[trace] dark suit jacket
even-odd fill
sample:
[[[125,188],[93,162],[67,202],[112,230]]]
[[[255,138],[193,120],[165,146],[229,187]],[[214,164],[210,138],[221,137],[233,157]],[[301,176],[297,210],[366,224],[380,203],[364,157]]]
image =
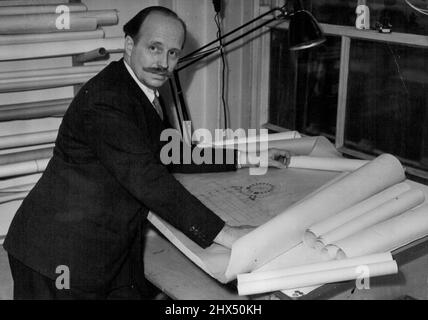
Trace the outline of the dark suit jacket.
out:
[[[71,104],[61,124],[52,159],[42,177],[20,207],[12,223],[4,244],[5,249],[16,258],[33,269],[52,279],[56,279],[55,269],[61,264],[70,268],[71,285],[91,290],[105,288],[118,271],[135,243],[140,241],[140,233],[149,209],[182,231],[202,247],[208,247],[225,223],[187,191],[172,175],[171,171],[201,172],[235,170],[235,165],[190,165],[166,167],[160,161],[159,156],[161,148],[160,134],[166,127],[147,98],[129,74],[122,60],[112,63],[82,87]]]

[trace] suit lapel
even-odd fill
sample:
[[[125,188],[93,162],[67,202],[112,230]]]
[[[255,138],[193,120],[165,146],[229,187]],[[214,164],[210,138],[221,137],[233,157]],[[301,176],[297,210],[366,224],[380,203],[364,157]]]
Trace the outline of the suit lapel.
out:
[[[160,147],[160,137],[161,133],[166,127],[155,110],[152,104],[144,93],[129,73],[124,64],[123,58],[119,62],[120,75],[118,78],[126,85],[127,89],[126,95],[128,95],[128,98],[134,102],[135,106],[134,110],[137,124],[148,138],[148,142],[153,146],[156,151],[158,151]],[[162,107],[164,112],[164,108]]]

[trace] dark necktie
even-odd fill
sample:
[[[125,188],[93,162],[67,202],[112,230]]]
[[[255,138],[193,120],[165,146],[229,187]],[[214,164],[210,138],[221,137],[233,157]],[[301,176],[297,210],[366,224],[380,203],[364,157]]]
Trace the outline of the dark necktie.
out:
[[[155,96],[155,97],[152,103],[154,107],[162,121],[164,120],[164,117],[161,105],[159,100],[158,97]]]

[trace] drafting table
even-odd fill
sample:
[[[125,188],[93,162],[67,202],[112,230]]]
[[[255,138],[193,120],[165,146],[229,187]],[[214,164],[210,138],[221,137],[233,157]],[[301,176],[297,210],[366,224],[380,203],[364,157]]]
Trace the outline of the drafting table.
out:
[[[212,278],[198,267],[159,234],[151,231],[147,239],[147,244],[145,253],[146,275],[149,280],[173,299],[218,299],[222,300],[233,299],[291,299],[280,292],[258,296],[244,297],[239,297],[233,283],[225,286]],[[394,299],[408,295],[420,299],[428,299],[428,244],[427,239],[421,239],[394,252],[394,256],[399,265],[399,274],[371,279],[371,290],[363,291],[354,290],[355,282],[350,281],[325,285],[305,296],[301,299]],[[314,171],[309,173],[302,174],[302,181],[287,194],[286,190],[281,190],[286,197],[294,197],[293,202],[302,198],[313,189],[315,189],[338,173]],[[242,182],[243,177],[249,174],[242,171],[235,173],[218,173],[198,175],[201,183],[206,179],[207,181],[227,179]],[[269,202],[268,207],[275,211],[275,204]],[[193,177],[184,177],[185,184]],[[285,181],[282,187],[288,186]],[[250,180],[254,183],[254,176]],[[184,176],[178,176],[179,180]]]
[[[257,296],[243,297],[238,296],[234,284],[224,285],[209,276],[186,257],[173,245],[157,232],[153,230],[148,230],[145,251],[145,271],[147,279],[173,299],[186,300],[224,300],[247,299],[290,299],[282,293],[269,294]],[[353,290],[356,282],[350,281],[325,285],[301,299],[369,299],[396,298],[408,295],[420,299],[428,299],[428,244],[427,239],[422,239],[397,251],[395,257],[399,265],[400,274],[396,275],[371,279],[371,290],[363,291]],[[304,176],[304,180],[295,186],[296,193],[283,193],[288,197],[294,197],[293,201],[297,201],[312,189],[317,187],[334,174],[326,172],[314,172]],[[2,247],[0,247],[0,286],[4,292],[0,296],[2,298],[11,298],[11,279],[7,261],[7,256]],[[216,180],[223,179],[242,179],[247,174],[244,169],[234,173],[207,174],[202,177]],[[270,203],[268,207],[275,211],[275,205]],[[287,182],[283,186],[287,190]],[[258,192],[264,191],[257,188]]]

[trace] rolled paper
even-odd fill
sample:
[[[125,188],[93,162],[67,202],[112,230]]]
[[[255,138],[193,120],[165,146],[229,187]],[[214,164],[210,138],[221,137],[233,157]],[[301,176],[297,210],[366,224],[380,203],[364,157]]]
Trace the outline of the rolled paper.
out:
[[[0,204],[2,204],[13,201],[22,200],[28,195],[28,192],[24,192],[8,193],[5,194],[0,192]]]
[[[55,14],[42,14],[24,15],[2,16],[0,20],[0,34],[18,34],[41,33],[61,32],[84,31],[93,31],[97,29],[98,23],[96,18],[83,17],[79,15],[81,13],[70,13],[70,23],[69,28],[61,29],[57,27],[57,20],[59,16]]]
[[[0,72],[0,80],[7,80],[14,81],[14,79],[22,79],[46,76],[46,77],[61,76],[80,74],[90,73],[91,74],[98,72],[106,66],[104,65],[92,65],[88,66],[80,66],[66,67],[50,68],[40,69],[24,70],[4,72]]]
[[[352,257],[380,252],[392,251],[428,235],[428,205],[424,205],[417,208],[368,228],[339,241],[335,242],[335,246],[339,248],[337,255],[338,259]]]
[[[65,98],[63,99],[58,99],[42,101],[27,102],[21,103],[6,104],[0,105],[0,112],[12,110],[27,109],[45,107],[47,107],[66,104],[70,104],[73,99],[69,98]]]
[[[36,184],[39,179],[40,179],[42,174],[39,173],[17,178],[14,178],[0,181],[0,190],[3,190],[13,188],[17,186]]]
[[[118,38],[95,39],[64,41],[56,41],[48,43],[26,44],[19,44],[11,46],[0,46],[0,59],[5,61],[10,60],[16,60],[66,56],[84,53],[95,49],[101,47],[105,48],[109,53],[118,53],[123,52],[124,41],[122,37],[116,37]]]
[[[12,164],[4,165],[0,166],[0,178],[11,177],[28,174],[43,172],[46,168],[50,158],[48,159],[40,159]]]
[[[75,16],[83,18],[95,18],[97,21],[98,26],[109,26],[118,24],[119,21],[118,14],[117,10],[90,10],[92,11],[80,12],[75,12],[70,14],[70,16]]]
[[[0,192],[5,193],[9,193],[13,194],[23,192],[29,192],[34,188],[35,184],[26,184],[28,185],[23,185],[12,187],[5,189],[0,190]]]
[[[252,152],[260,150],[264,150],[269,148],[273,148],[287,150],[298,156],[300,155],[309,156],[325,157],[329,158],[336,157],[340,157],[340,154],[328,140],[324,137],[302,137],[302,138],[283,140],[279,140],[269,141],[269,144],[259,144],[261,145],[251,144],[246,146],[246,150],[243,145],[242,151],[248,151]],[[239,147],[238,150],[242,150]]]
[[[414,189],[406,192],[386,202],[356,218],[321,236],[319,240],[325,245],[329,244],[333,244],[338,240],[343,239],[369,227],[403,213],[423,203],[425,199],[424,193],[420,190]]]
[[[13,164],[13,163],[29,161],[39,159],[44,159],[52,157],[53,153],[53,147],[48,147],[50,148],[45,148],[32,150],[13,153],[3,154],[0,155],[0,165]]]
[[[325,259],[338,259],[337,255],[338,255],[339,248],[335,245],[330,244],[328,245],[324,245],[326,246],[321,249],[321,253],[327,258]],[[320,250],[319,248],[318,250]]]
[[[95,61],[108,58],[108,51],[104,48],[100,48],[93,50],[79,55],[74,58],[75,62],[79,63],[83,63],[91,61]]]
[[[68,108],[68,105],[64,104],[65,105],[50,106],[35,108],[26,109],[10,110],[0,111],[0,121],[9,121],[22,120],[35,119],[56,116],[62,116]]]
[[[391,253],[387,252],[388,253],[383,253],[366,256],[347,259],[330,261],[325,262],[308,264],[289,268],[257,272],[242,274],[237,276],[238,283],[250,282],[255,281],[260,281],[299,274],[309,273],[327,270],[337,269],[355,266],[364,265],[382,262],[392,261],[393,259]]]
[[[300,134],[296,131],[288,131],[284,132],[274,134],[251,136],[245,137],[241,137],[234,139],[229,139],[222,141],[215,141],[211,144],[205,142],[198,145],[200,148],[211,147],[239,148],[240,146],[248,144],[254,144],[262,142],[270,142],[282,140],[296,139],[301,138]]]
[[[42,42],[43,43],[48,42],[63,41],[91,39],[100,39],[104,38],[105,34],[104,30],[98,29],[94,31],[81,31],[61,33],[52,33],[30,34],[0,35],[0,45],[22,44]]]
[[[354,171],[361,167],[369,162],[364,160],[359,160],[340,158],[327,158],[321,157],[299,156],[292,156],[290,159],[289,168],[310,169],[314,170],[318,170],[337,171],[341,172],[346,171]]]
[[[254,270],[300,243],[305,230],[316,223],[326,219],[340,212],[405,179],[404,171],[399,161],[391,155],[384,154],[357,170],[348,174],[341,179],[316,193],[302,202],[290,208],[236,241],[233,245],[231,256],[225,277],[231,280],[235,278],[237,274],[248,272]]]
[[[0,3],[0,7],[7,6],[18,6],[16,5],[23,6],[38,5],[57,4],[55,5],[64,4],[68,4],[70,0],[1,0]]]
[[[2,244],[7,233],[11,222],[17,211],[22,202],[22,200],[18,200],[16,201],[11,201],[0,205],[0,213],[1,211],[0,218],[0,244]]]
[[[58,132],[56,129],[51,131],[46,131],[31,133],[22,134],[5,136],[0,136],[0,150],[3,149],[14,148],[18,147],[38,145],[51,143],[55,142]]]
[[[37,14],[46,13],[53,13],[51,14],[57,13],[57,9],[60,4],[46,4],[44,5],[26,5],[4,6],[0,6],[0,16],[11,15]],[[70,12],[87,11],[86,5],[79,3],[68,3],[66,5],[69,11]]]
[[[0,72],[0,92],[10,92],[19,91],[40,89],[58,87],[84,83],[97,74],[101,69],[105,67],[104,65],[94,65],[90,66],[67,67],[55,68],[51,68],[35,70],[25,70],[10,72]]]
[[[272,135],[270,134],[266,137],[259,138],[249,137],[249,142],[247,142],[246,138],[241,138],[240,143],[229,141],[225,147],[236,149],[243,152],[248,152],[265,151],[272,148],[287,150],[296,155],[308,155],[322,157],[339,157],[340,155],[328,140],[324,137],[309,137],[297,138],[301,135],[297,132],[293,131],[291,132],[286,132]],[[203,143],[199,147],[208,147],[213,146],[213,144]],[[222,146],[222,142],[217,142],[218,147]]]
[[[44,43],[21,44],[0,46],[0,60],[6,61],[13,60],[31,59],[55,57],[68,56],[84,53],[101,47],[105,48],[110,53],[121,53],[124,49],[124,37],[115,37],[117,38],[95,39],[64,41],[59,41]]]
[[[66,99],[59,99],[43,101],[30,102],[26,103],[21,103],[5,105],[0,105],[0,114],[5,111],[17,110],[22,109],[32,109],[32,108],[36,109],[42,107],[46,107],[64,105],[69,105],[73,99],[69,98],[64,98]]]
[[[0,93],[23,91],[36,90],[69,86],[74,85],[85,83],[97,74],[95,73],[78,73],[80,74],[58,75],[35,77],[22,78],[6,79],[0,79]]]
[[[265,280],[238,283],[238,295],[250,295],[281,290],[293,289],[343,281],[354,280],[365,277],[374,277],[395,274],[398,272],[398,267],[395,261],[386,261],[388,262],[383,262],[364,265],[361,265],[329,270],[324,270],[316,272],[305,273],[276,278]]]
[[[410,186],[406,183],[399,183],[359,203],[331,217],[312,226],[305,232],[304,239],[305,244],[311,247],[315,247],[317,238],[344,224],[349,221],[354,219],[369,211],[390,200],[402,194],[410,189]]]

